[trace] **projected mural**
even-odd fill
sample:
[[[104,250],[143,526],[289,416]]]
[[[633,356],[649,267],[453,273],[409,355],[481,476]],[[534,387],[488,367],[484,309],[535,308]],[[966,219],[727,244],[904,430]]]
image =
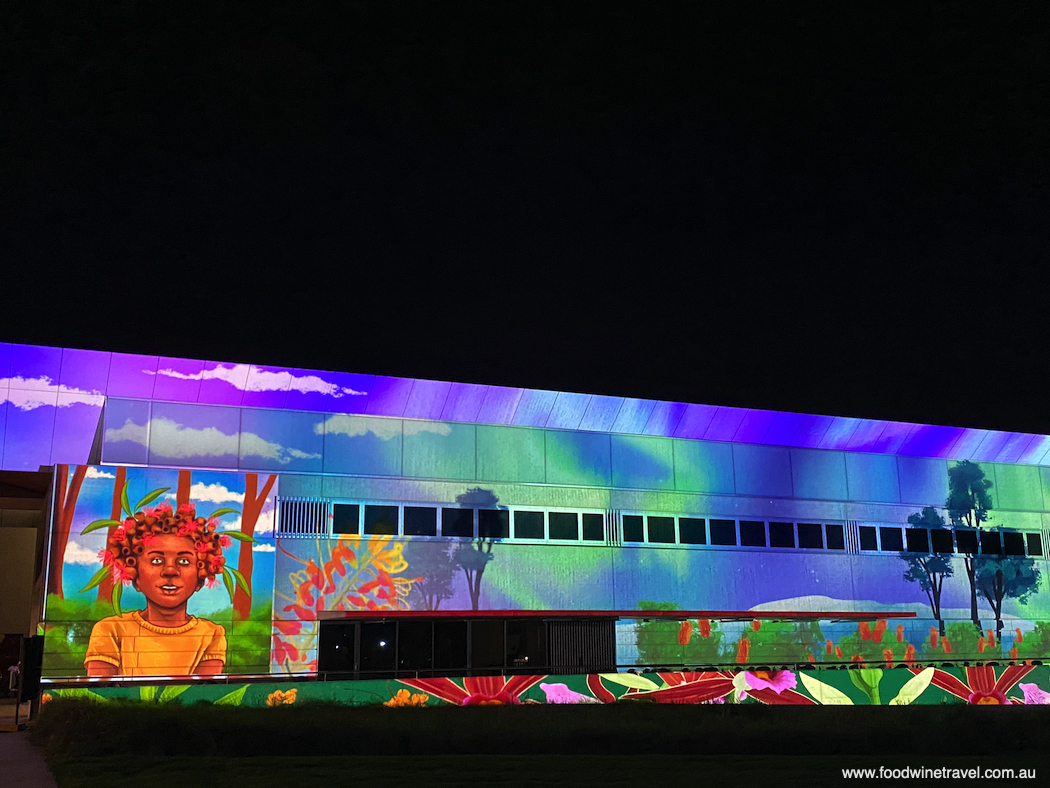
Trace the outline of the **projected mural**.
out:
[[[273,570],[273,513],[277,476],[82,465],[57,467],[56,499],[43,626],[45,637],[44,675],[133,676],[170,676],[267,671],[269,661]]]

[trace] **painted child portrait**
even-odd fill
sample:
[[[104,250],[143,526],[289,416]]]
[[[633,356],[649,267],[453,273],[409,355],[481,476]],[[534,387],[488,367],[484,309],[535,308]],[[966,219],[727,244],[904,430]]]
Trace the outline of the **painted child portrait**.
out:
[[[188,601],[200,588],[213,586],[226,565],[222,550],[232,544],[229,536],[215,532],[219,521],[196,516],[194,504],[183,504],[175,511],[170,503],[165,502],[127,517],[121,526],[113,529],[99,558],[110,568],[114,583],[130,584],[146,597],[146,609],[106,617],[93,626],[85,659],[87,676],[210,675],[220,674],[228,656],[225,628],[210,621],[187,614]]]

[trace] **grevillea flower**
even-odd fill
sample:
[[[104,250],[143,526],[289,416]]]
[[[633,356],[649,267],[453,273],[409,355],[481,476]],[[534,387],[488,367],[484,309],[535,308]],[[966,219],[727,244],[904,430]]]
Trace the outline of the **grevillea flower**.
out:
[[[429,696],[425,694],[410,694],[408,690],[404,689],[399,689],[390,700],[383,703],[383,705],[390,708],[416,706],[424,706],[429,700]]]
[[[571,690],[563,683],[554,684],[540,683],[539,687],[545,694],[547,703],[554,704],[571,704],[588,703],[590,704],[601,703],[599,699]]]
[[[1050,693],[1041,689],[1033,682],[1028,684],[1018,684],[1024,695],[1024,704],[1050,705]]]
[[[501,676],[477,677],[464,677],[462,686],[447,678],[419,679],[400,679],[401,683],[429,694],[447,702],[462,706],[483,705],[521,705],[520,696],[531,687],[543,680],[547,676],[533,676],[519,675],[508,678]]]
[[[678,634],[678,641],[680,645],[687,645],[691,639],[692,631],[692,623],[688,620],[683,620],[680,626]]]
[[[1032,670],[1032,666],[1009,666],[996,678],[995,670],[992,666],[965,667],[966,685],[953,675],[940,669],[935,669],[932,682],[936,686],[949,693],[965,700],[972,705],[1009,705],[1013,702],[1007,698],[1006,693]],[[917,668],[909,668],[913,673],[917,674],[921,671]]]
[[[768,689],[779,695],[786,689],[793,689],[798,685],[795,675],[792,671],[784,670],[773,671],[759,670],[757,671],[746,671],[745,674],[749,687],[754,690],[761,690]]]

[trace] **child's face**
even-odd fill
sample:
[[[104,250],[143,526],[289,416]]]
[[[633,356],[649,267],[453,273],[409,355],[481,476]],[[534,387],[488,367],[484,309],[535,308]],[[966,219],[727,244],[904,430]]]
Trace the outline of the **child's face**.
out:
[[[193,541],[187,538],[173,535],[161,535],[152,540],[138,563],[138,575],[136,586],[150,602],[165,608],[175,608],[186,603],[197,589],[198,580],[196,554]]]

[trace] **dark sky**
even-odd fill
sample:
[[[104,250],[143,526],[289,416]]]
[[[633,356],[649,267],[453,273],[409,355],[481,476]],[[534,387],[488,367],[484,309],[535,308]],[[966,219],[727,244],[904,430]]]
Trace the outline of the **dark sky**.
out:
[[[1046,4],[710,4],[690,2],[387,2],[323,5],[175,3],[5,4],[0,14],[0,340],[28,342],[1049,433],[1046,264],[1050,261],[1050,7]]]

